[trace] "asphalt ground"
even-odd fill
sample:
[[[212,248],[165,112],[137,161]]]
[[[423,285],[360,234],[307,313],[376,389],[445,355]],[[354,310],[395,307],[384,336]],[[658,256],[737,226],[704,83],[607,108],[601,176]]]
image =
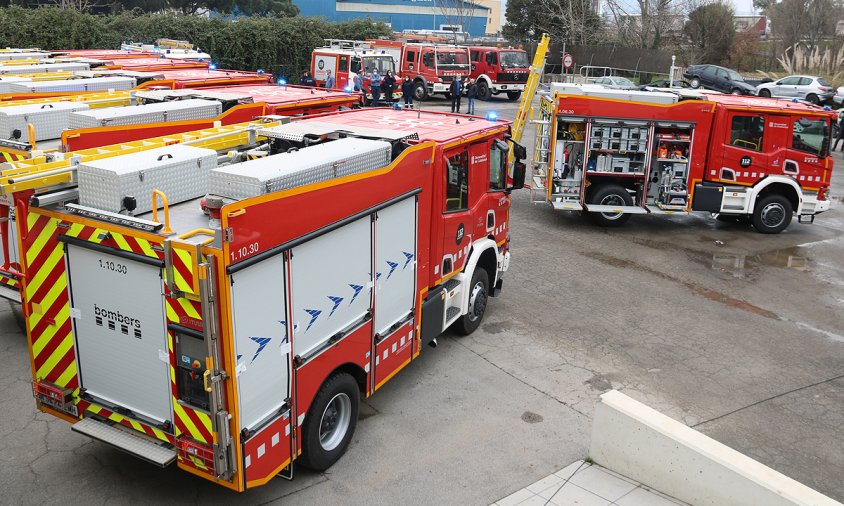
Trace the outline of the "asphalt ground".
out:
[[[545,205],[531,203],[528,190],[515,192],[511,214],[512,260],[501,297],[491,300],[483,326],[468,338],[449,333],[367,401],[349,452],[325,474],[296,468],[293,482],[280,479],[240,496],[173,468],[161,470],[70,431],[68,423],[37,412],[32,398],[26,344],[11,307],[0,311],[0,504],[152,504],[163,503],[314,504],[487,504],[588,455],[592,411],[601,393],[614,387],[807,485],[844,501],[844,275],[844,177],[835,173],[832,187],[839,207],[818,217],[814,225],[793,224],[782,235],[764,236],[747,227],[722,224],[703,214],[684,217],[634,217],[624,228],[608,229],[593,227],[576,214],[555,212]],[[502,100],[476,104],[478,113],[494,110],[503,118],[513,118],[517,104]],[[426,109],[448,109],[446,100],[435,99],[423,104]],[[834,154],[837,165],[844,167],[840,153]],[[523,140],[532,145],[531,128]]]

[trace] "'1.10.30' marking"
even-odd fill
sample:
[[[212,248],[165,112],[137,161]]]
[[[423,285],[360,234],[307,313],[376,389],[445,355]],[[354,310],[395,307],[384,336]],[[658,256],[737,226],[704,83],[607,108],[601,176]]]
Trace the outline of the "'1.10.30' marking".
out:
[[[123,264],[118,263],[111,261],[99,259],[99,263],[100,267],[107,270],[116,272],[122,274],[127,274],[127,266]]]

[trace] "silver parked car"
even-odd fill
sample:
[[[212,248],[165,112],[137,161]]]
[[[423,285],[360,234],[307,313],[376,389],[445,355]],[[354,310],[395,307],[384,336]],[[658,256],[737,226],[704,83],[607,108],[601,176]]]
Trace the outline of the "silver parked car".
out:
[[[757,88],[757,95],[764,97],[770,97],[790,99],[795,98],[807,101],[814,104],[826,103],[832,100],[836,93],[835,89],[825,79],[815,76],[793,75],[781,79],[777,81],[761,84]]]
[[[594,84],[598,84],[611,89],[619,89],[636,90],[639,88],[631,81],[623,77],[613,76],[607,76],[603,77],[599,77],[593,81]]]

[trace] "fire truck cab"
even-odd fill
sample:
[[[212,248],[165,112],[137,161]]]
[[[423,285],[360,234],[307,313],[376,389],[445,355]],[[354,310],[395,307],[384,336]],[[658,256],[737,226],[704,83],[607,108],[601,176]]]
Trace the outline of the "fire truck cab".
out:
[[[524,90],[530,71],[530,64],[527,53],[523,50],[510,47],[506,48],[480,46],[470,47],[471,72],[470,77],[476,80],[478,88],[478,98],[482,100],[488,100],[494,95],[505,93],[510,101],[518,100]]]
[[[453,45],[421,43],[413,43],[397,41],[376,40],[373,47],[378,51],[383,51],[395,57],[400,63],[400,72],[402,76],[409,76],[414,84],[414,99],[419,100],[426,100],[431,94],[443,94],[448,98],[450,86],[457,76],[469,77],[470,73],[469,52],[468,47]]]
[[[468,334],[480,325],[490,297],[498,294],[509,263],[509,191],[524,184],[524,163],[516,163],[512,179],[507,176],[508,123],[445,114],[380,108],[363,109],[298,119],[248,123],[151,140],[147,149],[103,150],[49,171],[38,181],[0,174],[4,191],[15,197],[22,260],[24,305],[33,369],[34,390],[39,409],[74,424],[71,429],[163,467],[175,463],[181,469],[239,492],[262,485],[279,475],[291,478],[294,459],[322,471],[345,453],[357,424],[359,400],[374,393],[449,327]]]
[[[802,102],[695,92],[646,92],[609,90],[596,86],[554,85],[551,95],[541,97],[534,161],[536,175],[533,187],[544,187],[543,199],[556,209],[578,211],[605,227],[622,225],[634,214],[687,214],[693,211],[710,212],[725,221],[746,221],[761,233],[779,233],[787,228],[795,214],[800,222],[812,222],[815,216],[831,207],[827,193],[834,164],[829,153],[834,112]]]
[[[323,87],[329,70],[335,76],[335,89],[353,91],[355,76],[360,75],[366,100],[370,101],[372,97],[369,74],[376,69],[383,78],[390,70],[396,79],[397,89],[393,93],[393,99],[401,98],[400,81],[396,66],[397,58],[383,51],[376,51],[371,42],[333,39],[326,39],[327,46],[315,49],[312,53],[311,72],[318,86]]]

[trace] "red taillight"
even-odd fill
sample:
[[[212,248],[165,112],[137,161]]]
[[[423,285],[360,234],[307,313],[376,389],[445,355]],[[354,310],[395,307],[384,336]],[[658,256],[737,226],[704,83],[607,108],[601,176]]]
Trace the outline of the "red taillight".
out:
[[[827,187],[821,187],[818,193],[818,197],[816,198],[820,201],[824,201],[827,200],[826,196],[828,189]]]
[[[212,447],[195,442],[181,437],[177,442],[178,453],[182,461],[199,469],[214,474],[214,451]]]

